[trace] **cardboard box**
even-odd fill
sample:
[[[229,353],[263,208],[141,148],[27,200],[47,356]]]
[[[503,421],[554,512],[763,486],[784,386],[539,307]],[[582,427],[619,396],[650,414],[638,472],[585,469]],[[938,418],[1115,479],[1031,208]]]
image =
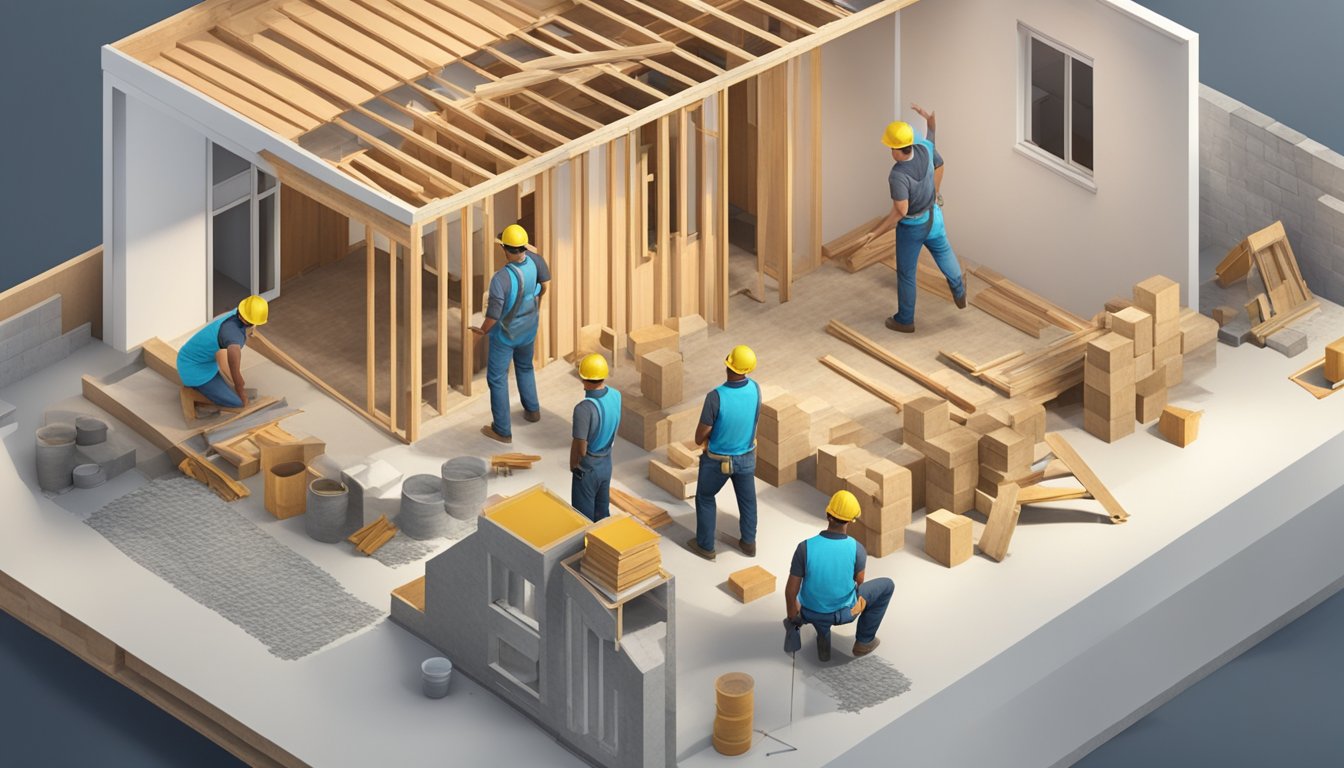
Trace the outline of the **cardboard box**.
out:
[[[942,508],[929,514],[926,518],[926,524],[924,549],[934,560],[948,567],[952,567],[969,559],[972,553],[972,523],[969,519]]]

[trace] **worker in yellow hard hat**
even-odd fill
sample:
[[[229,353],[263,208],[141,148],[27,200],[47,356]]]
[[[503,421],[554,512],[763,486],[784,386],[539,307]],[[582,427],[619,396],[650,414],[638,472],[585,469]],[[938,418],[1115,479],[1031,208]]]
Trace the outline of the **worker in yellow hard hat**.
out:
[[[695,435],[695,443],[706,447],[701,456],[695,501],[697,520],[696,537],[687,542],[688,549],[706,559],[715,560],[715,534],[717,518],[716,495],[731,478],[738,505],[740,530],[739,547],[746,556],[755,557],[756,551],[757,509],[755,487],[755,447],[761,400],[759,385],[747,377],[756,367],[757,359],[753,349],[739,344],[732,349],[725,360],[726,382],[707,393]]]
[[[886,320],[886,326],[893,331],[911,333],[915,330],[916,279],[918,260],[922,248],[927,247],[946,279],[957,307],[964,308],[966,304],[966,290],[958,260],[947,238],[941,211],[941,182],[943,174],[943,159],[934,146],[936,114],[912,103],[912,107],[926,122],[928,138],[920,138],[909,122],[897,121],[888,124],[881,142],[890,149],[894,163],[887,178],[893,207],[885,218],[861,239],[860,248],[895,226],[898,288],[898,311]]]
[[[490,281],[485,319],[481,326],[471,328],[475,334],[488,336],[489,344],[487,376],[493,422],[481,428],[481,433],[499,442],[512,443],[508,377],[509,364],[513,365],[526,421],[539,422],[540,414],[533,363],[541,300],[550,279],[549,269],[543,258],[529,248],[527,232],[519,224],[511,224],[500,233],[498,240],[509,259]]]
[[[179,376],[184,389],[184,415],[189,415],[186,404],[189,398],[197,403],[206,401],[225,408],[245,408],[249,400],[241,370],[241,351],[255,327],[265,324],[268,320],[268,302],[260,296],[252,295],[242,300],[236,309],[222,315],[195,333],[180,349],[176,361]],[[187,390],[193,390],[205,399],[192,394]]]
[[[605,384],[610,371],[606,360],[601,354],[589,354],[580,361],[578,371],[586,396],[574,406],[570,466],[572,475],[571,494],[571,505],[591,520],[596,521],[609,516],[609,492],[612,469],[611,453],[621,418],[621,392]]]
[[[827,529],[799,544],[794,552],[785,591],[786,607],[785,629],[792,637],[786,637],[786,650],[798,648],[796,633],[802,623],[811,623],[817,631],[818,658],[824,662],[830,659],[830,632],[833,625],[858,621],[852,653],[856,657],[867,655],[880,644],[876,635],[893,592],[894,584],[890,578],[865,579],[867,552],[858,541],[848,535],[848,526],[859,519],[861,512],[859,500],[847,489],[834,493],[826,507]]]

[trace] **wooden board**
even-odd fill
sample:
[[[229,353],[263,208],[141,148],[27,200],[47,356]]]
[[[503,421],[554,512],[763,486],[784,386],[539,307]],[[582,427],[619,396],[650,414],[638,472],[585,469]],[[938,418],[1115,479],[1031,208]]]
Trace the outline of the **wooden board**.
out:
[[[1064,462],[1078,479],[1084,488],[1099,502],[1109,515],[1112,523],[1124,523],[1129,516],[1102,482],[1063,436],[1057,433],[1046,433],[1045,440],[1058,459]]]
[[[1005,557],[1020,514],[1019,495],[1019,485],[1009,483],[998,486],[998,491],[988,516],[988,522],[977,544],[985,555],[996,561],[1002,561]]]
[[[1063,487],[1034,485],[1022,489],[1018,497],[1018,503],[1024,505],[1055,501],[1090,498],[1091,494],[1083,487]]]
[[[827,327],[828,333],[847,342],[912,379],[921,385],[953,403],[968,413],[975,413],[976,405],[934,380],[929,376],[843,323],[832,319]]]
[[[969,303],[1005,323],[1035,338],[1040,338],[1042,330],[1048,325],[1044,321],[1017,306],[996,286],[991,286],[972,295]]]
[[[818,358],[820,362],[860,387],[899,410],[904,406],[905,400],[893,391],[886,388],[840,361],[829,355]]]
[[[425,587],[426,577],[422,576],[393,590],[391,594],[422,613],[425,609]]]

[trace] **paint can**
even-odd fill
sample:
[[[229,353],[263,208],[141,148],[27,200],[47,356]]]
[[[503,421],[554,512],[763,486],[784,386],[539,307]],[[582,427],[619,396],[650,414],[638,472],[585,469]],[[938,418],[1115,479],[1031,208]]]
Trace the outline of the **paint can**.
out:
[[[447,536],[450,520],[445,512],[441,478],[429,474],[411,475],[403,482],[400,509],[395,522],[396,526],[409,537],[420,540]]]
[[[106,423],[99,419],[85,416],[81,416],[76,419],[75,425],[76,431],[76,444],[80,446],[98,445],[106,441],[108,428]]]
[[[348,488],[338,480],[323,478],[317,478],[308,485],[306,511],[304,517],[305,529],[308,535],[314,540],[327,543],[335,543],[344,539],[347,519],[348,501]]]
[[[478,516],[483,511],[487,495],[487,483],[488,463],[480,457],[463,456],[448,460],[441,466],[442,493],[445,511],[456,520],[470,520]]]
[[[53,423],[40,428],[36,431],[36,459],[38,483],[41,490],[49,492],[59,492],[71,487],[75,461],[76,429],[73,425],[62,423]]]
[[[422,688],[425,696],[429,698],[443,698],[448,692],[452,670],[452,664],[449,659],[442,657],[434,657],[424,661],[421,666],[422,674]]]

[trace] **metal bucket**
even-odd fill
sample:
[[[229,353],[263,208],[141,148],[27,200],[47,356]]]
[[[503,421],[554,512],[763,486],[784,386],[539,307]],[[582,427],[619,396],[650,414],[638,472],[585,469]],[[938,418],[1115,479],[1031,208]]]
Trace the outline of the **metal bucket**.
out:
[[[448,460],[441,466],[442,494],[445,511],[454,518],[460,520],[470,520],[478,516],[483,510],[487,496],[487,479],[488,465],[485,460],[477,457],[464,456]]]
[[[449,659],[442,657],[434,657],[424,661],[421,666],[422,672],[422,684],[424,695],[430,698],[443,698],[448,692],[452,670],[452,664]]]
[[[421,540],[447,536],[450,522],[445,510],[441,479],[432,475],[423,474],[410,476],[403,483],[400,510],[395,522],[398,528],[409,537]]]
[[[72,475],[75,464],[76,428],[71,424],[55,423],[39,428],[36,432],[36,464],[39,487],[44,491],[51,492],[63,491],[72,485]]]
[[[338,543],[345,535],[349,497],[347,487],[339,481],[320,477],[308,485],[306,509],[304,520],[306,533],[314,540],[327,543]]]

